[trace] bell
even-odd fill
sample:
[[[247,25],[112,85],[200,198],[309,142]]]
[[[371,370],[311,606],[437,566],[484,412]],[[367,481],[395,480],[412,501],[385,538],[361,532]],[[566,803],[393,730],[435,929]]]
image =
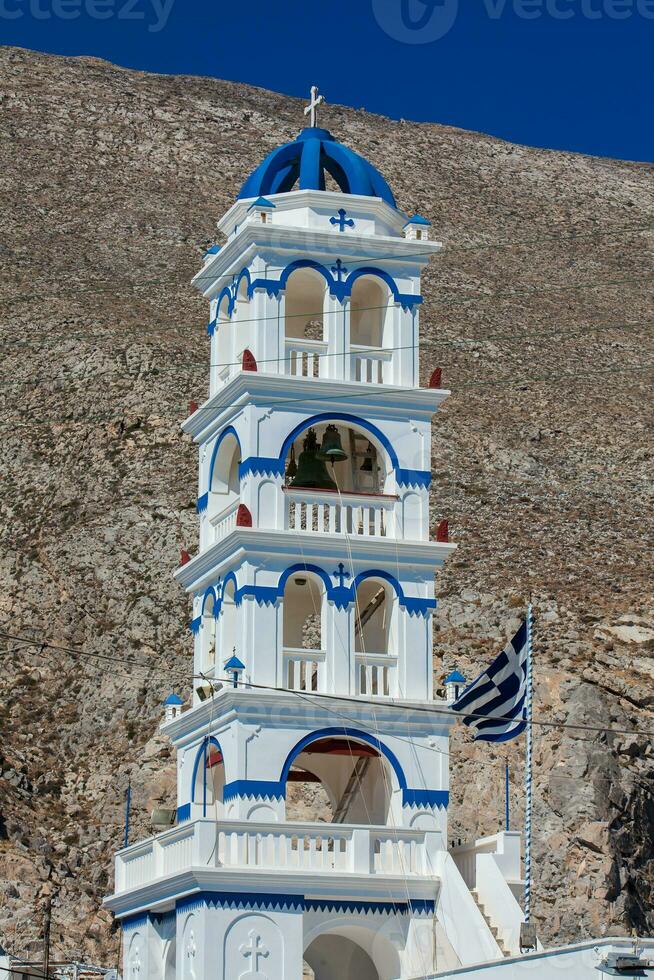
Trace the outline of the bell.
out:
[[[290,451],[290,455],[288,465],[286,469],[286,477],[290,479],[294,478],[297,473],[297,463],[296,463],[294,446],[292,443]]]
[[[302,488],[336,490],[337,486],[330,476],[323,460],[319,458],[317,437],[314,429],[310,427],[303,444],[304,448],[299,457],[296,474],[288,486]]]
[[[369,473],[373,472],[374,449],[371,443],[368,442],[365,458],[360,468],[360,471]]]
[[[349,459],[342,447],[340,435],[336,426],[332,424],[327,426],[318,455],[319,459],[333,463]]]

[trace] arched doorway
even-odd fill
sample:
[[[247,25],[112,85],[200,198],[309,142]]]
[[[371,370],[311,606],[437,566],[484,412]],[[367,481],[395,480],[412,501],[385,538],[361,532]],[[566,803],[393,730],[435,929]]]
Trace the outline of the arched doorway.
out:
[[[366,951],[352,940],[342,935],[326,934],[316,938],[305,951],[304,959],[311,971],[308,976],[316,980],[382,980],[373,961]]]
[[[310,931],[305,940],[304,960],[307,966],[307,977],[313,980],[399,980],[401,973],[400,955],[396,945],[396,941],[404,942],[403,930],[396,921],[377,922],[374,927],[367,927],[352,919],[348,921],[329,921]]]

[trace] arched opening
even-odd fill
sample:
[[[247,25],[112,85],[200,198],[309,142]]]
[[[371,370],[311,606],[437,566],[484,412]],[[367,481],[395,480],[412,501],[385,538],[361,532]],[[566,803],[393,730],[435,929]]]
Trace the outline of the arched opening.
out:
[[[225,782],[225,771],[222,751],[217,741],[212,737],[203,740],[196,757],[194,767],[193,801],[203,807],[203,816],[222,816],[223,794]]]
[[[176,942],[174,938],[168,942],[165,953],[163,976],[164,980],[175,980],[176,976]]]
[[[230,311],[230,297],[225,293],[220,300],[217,308],[211,355],[212,359],[212,375],[218,383],[225,382],[233,371],[232,363],[234,359],[233,344],[233,332]]]
[[[325,420],[298,434],[288,450],[285,462],[285,478],[287,487],[324,490],[336,492],[340,490],[341,494],[382,494],[390,474],[384,450],[368,432],[338,420],[332,422]],[[351,533],[372,533],[363,526],[366,517],[354,503],[349,509],[350,526],[346,529]],[[317,527],[318,511],[313,511],[311,515],[313,523],[311,527],[299,525],[304,529],[324,530]],[[385,534],[383,517],[376,533]],[[333,527],[328,530],[341,530]]]
[[[233,654],[239,655],[237,639],[237,609],[235,595],[235,582],[231,579],[224,584],[219,621],[220,645],[220,669],[230,659]]]
[[[353,283],[350,302],[350,331],[351,373],[353,380],[372,383],[382,383],[390,381],[389,371],[391,367],[392,351],[391,323],[389,314],[390,290],[383,280],[368,276],[362,276]]]
[[[219,540],[228,534],[236,526],[236,513],[240,499],[240,487],[239,466],[241,459],[241,449],[234,433],[228,432],[220,443],[212,466],[208,516],[211,525],[214,540]]]
[[[299,570],[287,579],[284,590],[283,605],[284,686],[301,691],[315,691],[324,690],[325,655],[323,637],[323,604],[324,584],[315,574]]]
[[[371,696],[393,696],[396,692],[397,658],[397,600],[395,592],[388,582],[374,577],[362,579],[356,590],[354,626],[354,636],[356,683],[356,694]]]
[[[352,289],[350,303],[350,341],[352,346],[363,346],[377,348],[383,346],[383,338],[384,326],[389,298],[388,286],[382,280],[367,276],[362,276],[355,281]]]
[[[225,498],[230,496],[238,496],[240,488],[238,465],[240,461],[241,453],[237,438],[233,433],[229,432],[222,440],[213,464],[211,487],[212,492]],[[221,508],[224,500],[221,503]]]
[[[386,825],[389,815],[391,793],[397,784],[396,776],[388,761],[376,747],[363,739],[336,733],[317,738],[304,746],[292,760],[287,776],[286,820],[320,819],[332,823],[360,824],[382,826]],[[289,791],[294,784],[302,784],[310,792],[301,794]],[[340,847],[340,840],[329,843],[332,849]]]
[[[201,656],[202,665],[201,669],[204,671],[212,670],[215,666],[216,660],[216,646],[217,638],[216,634],[215,601],[213,594],[211,593],[206,596],[203,606],[201,626],[202,658]]]
[[[323,310],[326,287],[325,279],[315,270],[308,268],[299,268],[290,275],[286,283],[285,296],[285,328],[286,354],[289,373],[297,376],[316,377],[326,372],[321,371],[321,357],[326,351],[327,334]]]
[[[396,980],[401,974],[399,951],[381,926],[369,928],[356,924],[340,925],[334,924],[318,935],[310,937],[304,953],[304,961],[307,967],[306,977],[312,980]]]
[[[311,971],[309,976],[317,980],[380,980],[380,976],[372,960],[366,951],[351,940],[341,935],[325,934],[314,940],[305,952],[304,958]]]

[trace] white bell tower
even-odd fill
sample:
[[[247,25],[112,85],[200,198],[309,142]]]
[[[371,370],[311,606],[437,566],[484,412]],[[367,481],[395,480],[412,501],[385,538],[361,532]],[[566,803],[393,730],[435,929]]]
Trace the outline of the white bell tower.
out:
[[[116,893],[108,903],[125,924],[125,977],[132,980],[144,969],[163,980],[302,980],[304,960],[318,980],[405,980],[466,960],[497,957],[500,950],[479,913],[473,919],[474,938],[457,930],[453,905],[475,906],[447,848],[449,710],[433,700],[432,637],[435,574],[455,546],[430,539],[431,419],[449,392],[419,386],[420,271],[441,246],[416,233],[429,223],[398,211],[390,188],[372,165],[315,125],[269,155],[245,183],[235,203],[218,224],[226,243],[210,248],[193,282],[210,303],[211,366],[208,398],[182,425],[199,447],[199,552],[176,571],[176,579],[193,599],[194,683],[192,706],[163,726],[178,752],[177,826],[118,855]],[[313,90],[311,114],[321,102]]]

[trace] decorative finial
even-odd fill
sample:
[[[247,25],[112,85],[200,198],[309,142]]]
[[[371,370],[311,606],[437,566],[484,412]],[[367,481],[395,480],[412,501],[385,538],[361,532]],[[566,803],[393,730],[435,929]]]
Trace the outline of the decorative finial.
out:
[[[324,95],[318,95],[318,86],[312,86],[310,91],[311,95],[310,100],[310,104],[304,108],[304,115],[310,115],[310,125],[312,128],[316,126],[317,116],[317,108],[326,101]]]

